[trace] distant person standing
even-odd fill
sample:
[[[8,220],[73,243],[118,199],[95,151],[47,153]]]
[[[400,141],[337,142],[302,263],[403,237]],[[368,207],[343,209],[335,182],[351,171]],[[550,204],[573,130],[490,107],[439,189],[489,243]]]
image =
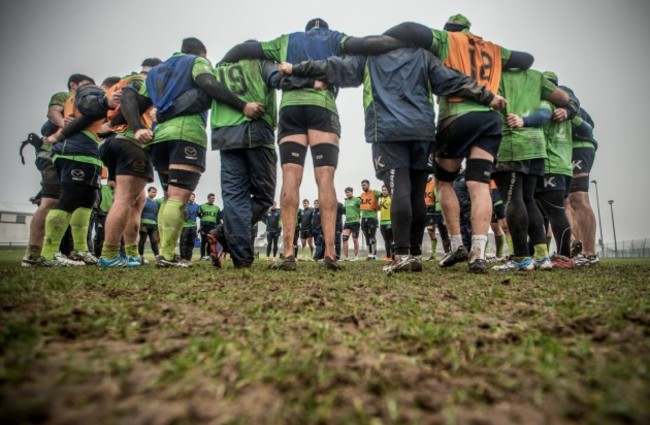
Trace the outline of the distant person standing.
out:
[[[197,227],[196,220],[197,220],[200,207],[195,201],[195,194],[192,193],[185,209],[186,211],[186,217],[183,226],[180,238],[180,248],[181,260],[187,261],[191,261],[197,235]]]
[[[437,227],[443,245],[443,249],[446,254],[450,251],[450,244],[449,235],[442,215],[440,199],[436,186],[436,181],[434,176],[432,173],[428,179],[427,185],[425,189],[425,203],[427,211],[427,229],[431,242],[431,253],[430,260],[434,260],[437,249],[437,239],[435,231]]]
[[[383,184],[380,199],[379,197],[380,213],[380,231],[384,240],[385,244],[386,255],[383,261],[392,261],[392,249],[393,237],[390,212],[391,208],[391,199],[387,187]]]
[[[205,261],[210,260],[209,251],[209,232],[214,229],[221,220],[222,214],[220,207],[215,204],[215,193],[210,193],[207,197],[207,202],[200,205],[198,213],[198,217],[200,220],[200,235],[201,239],[200,252],[200,258]]]
[[[324,241],[321,220],[321,214],[319,206],[319,201],[314,199],[314,205],[312,217],[312,231],[314,242],[314,253],[312,258],[315,260],[321,260],[324,256]]]
[[[360,230],[360,209],[361,201],[360,197],[353,196],[353,188],[348,186],[345,190],[345,195],[346,197],[344,202],[345,212],[345,223],[343,228],[342,237],[344,259],[348,260],[349,256],[348,240],[352,235],[354,254],[353,260],[358,260],[359,245],[358,238]]]
[[[301,212],[300,232],[301,246],[301,256],[305,258],[305,252],[307,247],[309,247],[309,257],[312,258],[314,249],[313,240],[312,224],[313,208],[310,207],[310,203],[308,199],[302,200],[303,208]]]
[[[335,230],[335,247],[336,259],[339,260],[341,259],[341,241],[343,229],[343,221],[346,212],[345,207],[341,202],[337,201],[337,212]]]
[[[277,207],[275,200],[271,207],[262,219],[266,226],[267,242],[266,254],[269,258],[272,252],[274,259],[277,255],[278,249],[278,242],[282,231],[281,218],[281,212]]]
[[[382,192],[371,189],[369,181],[365,179],[361,181],[362,191],[360,196],[361,200],[361,204],[360,208],[361,212],[361,228],[368,246],[368,253],[367,260],[376,260],[376,232],[378,227],[377,212],[380,208],[378,200]]]
[[[141,220],[139,232],[138,250],[142,264],[146,264],[147,262],[144,257],[144,249],[147,238],[149,238],[151,248],[156,258],[159,254],[159,237],[157,221],[159,211],[163,198],[156,199],[157,193],[157,188],[150,186],[147,190],[147,195],[141,215]]]

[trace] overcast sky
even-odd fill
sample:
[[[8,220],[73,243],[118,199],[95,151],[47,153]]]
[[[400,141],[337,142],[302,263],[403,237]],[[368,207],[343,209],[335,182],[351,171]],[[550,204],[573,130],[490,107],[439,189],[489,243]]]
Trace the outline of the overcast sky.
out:
[[[180,48],[181,39],[190,36],[198,37],[207,45],[209,59],[214,63],[232,46],[247,39],[269,40],[281,34],[303,30],[306,22],[313,17],[322,17],[334,29],[356,36],[380,33],[401,21],[414,21],[440,29],[451,14],[462,13],[470,19],[474,33],[510,49],[527,51],[535,55],[535,69],[556,71],[562,84],[572,87],[596,123],[595,135],[600,144],[591,178],[598,181],[605,243],[613,240],[608,200],[613,198],[618,240],[650,237],[648,171],[650,141],[642,126],[648,121],[646,103],[650,96],[647,73],[650,68],[650,3],[644,0],[619,1],[553,0],[463,1],[403,0],[391,2],[375,1],[257,1],[237,2],[185,0],[127,1],[64,0],[60,1],[4,0],[0,6],[1,104],[2,147],[0,157],[0,202],[27,203],[29,197],[39,191],[39,175],[33,165],[33,149],[28,150],[26,166],[21,166],[18,151],[19,142],[30,132],[38,130],[44,121],[49,97],[56,92],[65,90],[68,75],[78,72],[88,74],[99,83],[109,75],[124,75],[136,69],[144,57],[157,56],[164,60]],[[336,180],[337,193],[343,199],[343,189],[350,184],[358,194],[361,179],[368,178],[378,190],[381,183],[374,177],[369,146],[364,140],[361,89],[343,89],[337,101],[342,123],[341,154]],[[219,162],[217,153],[209,151],[206,170],[197,189],[197,200],[203,202],[209,192],[216,192],[220,200]],[[318,196],[309,159],[300,196],[312,200]],[[592,203],[595,211],[595,195],[592,184]]]

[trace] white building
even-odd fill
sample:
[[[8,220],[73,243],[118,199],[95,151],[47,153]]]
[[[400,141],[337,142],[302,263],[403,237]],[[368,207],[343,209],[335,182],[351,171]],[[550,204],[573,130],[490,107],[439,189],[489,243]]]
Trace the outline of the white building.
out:
[[[0,246],[16,245],[21,246],[26,246],[28,242],[30,225],[32,218],[37,207],[35,205],[0,202]]]

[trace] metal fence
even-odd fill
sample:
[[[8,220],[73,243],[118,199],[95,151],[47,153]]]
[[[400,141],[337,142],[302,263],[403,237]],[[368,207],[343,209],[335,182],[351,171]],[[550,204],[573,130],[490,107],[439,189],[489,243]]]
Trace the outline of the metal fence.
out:
[[[17,241],[19,242],[13,241],[0,241],[0,248],[11,248],[26,247],[27,245],[27,241]]]
[[[612,243],[605,244],[604,246],[597,246],[601,258],[645,258],[650,257],[650,239],[642,239],[622,241],[618,241],[616,244]]]

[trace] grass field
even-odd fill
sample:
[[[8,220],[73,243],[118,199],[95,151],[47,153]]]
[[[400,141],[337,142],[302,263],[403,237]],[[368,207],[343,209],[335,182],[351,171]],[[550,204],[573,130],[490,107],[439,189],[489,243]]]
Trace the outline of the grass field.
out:
[[[0,251],[0,423],[108,424],[281,423],[444,423],[449,424],[650,423],[650,260],[606,261],[597,269],[509,274],[468,275],[463,268],[442,271],[430,261],[422,274],[382,275],[380,262],[347,263],[345,272],[326,272],[312,262],[300,262],[298,272],[269,271],[263,259],[250,270],[235,270],[229,262],[221,271],[199,262],[191,270],[159,270],[148,266],[137,270],[63,269],[26,269],[19,266],[20,251]]]

